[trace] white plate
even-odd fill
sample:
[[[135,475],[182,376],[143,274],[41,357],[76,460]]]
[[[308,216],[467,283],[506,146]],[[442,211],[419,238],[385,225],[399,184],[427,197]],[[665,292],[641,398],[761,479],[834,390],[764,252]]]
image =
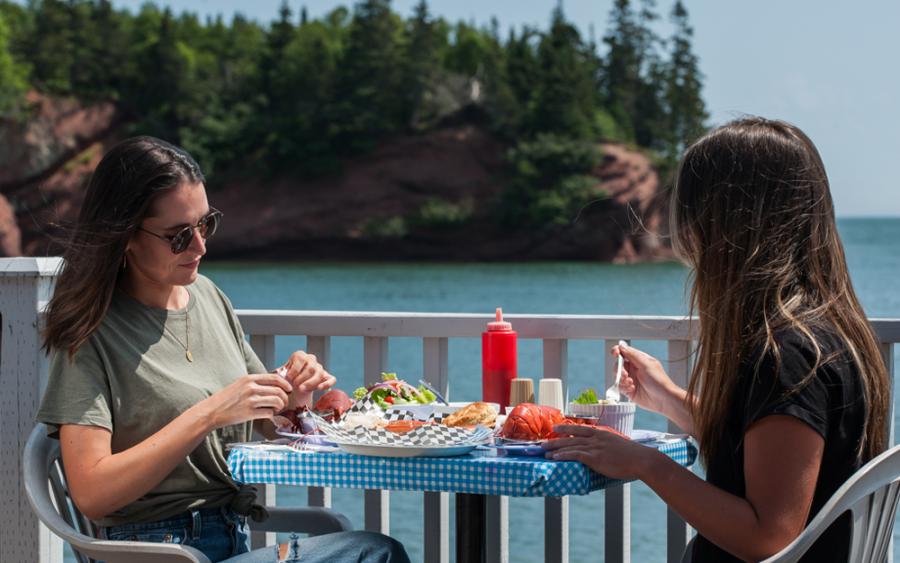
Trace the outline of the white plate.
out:
[[[338,442],[337,444],[340,448],[348,453],[368,456],[391,457],[446,457],[462,455],[471,451],[478,445],[427,446],[370,445]]]

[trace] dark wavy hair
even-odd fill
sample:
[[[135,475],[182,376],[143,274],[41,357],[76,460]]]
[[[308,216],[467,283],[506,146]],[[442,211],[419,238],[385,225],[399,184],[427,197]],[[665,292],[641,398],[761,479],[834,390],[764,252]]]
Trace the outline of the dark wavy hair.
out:
[[[107,313],[116,287],[123,273],[123,262],[128,241],[143,220],[155,198],[184,182],[205,183],[205,179],[197,163],[185,150],[157,138],[142,136],[124,140],[109,150],[95,169],[88,183],[82,208],[63,252],[63,264],[57,280],[53,296],[47,306],[43,345],[46,350],[66,350],[71,358],[96,330]]]
[[[692,269],[691,309],[699,314],[699,348],[689,387],[689,403],[704,459],[708,461],[720,445],[725,418],[731,405],[739,367],[759,349],[780,361],[780,352],[775,335],[784,330],[800,331],[817,352],[817,363],[799,386],[807,385],[820,365],[828,362],[818,341],[822,330],[837,335],[858,368],[866,399],[867,419],[857,454],[864,461],[884,450],[891,387],[877,340],[854,291],[837,229],[827,174],[820,156],[812,141],[797,127],[782,121],[752,117],[736,120],[710,132],[687,149],[680,164],[671,203],[671,222],[675,251]]]

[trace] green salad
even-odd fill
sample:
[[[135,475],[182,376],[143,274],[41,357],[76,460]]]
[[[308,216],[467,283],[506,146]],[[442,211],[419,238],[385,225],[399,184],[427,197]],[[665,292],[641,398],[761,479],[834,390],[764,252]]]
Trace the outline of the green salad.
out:
[[[384,409],[399,405],[418,405],[434,403],[436,396],[429,390],[423,386],[415,387],[397,378],[397,373],[381,373],[382,381],[366,387],[358,387],[353,394],[353,398],[357,401],[367,396],[380,407]]]
[[[578,404],[599,404],[600,402],[594,389],[589,388],[584,390],[580,395],[573,400],[573,403]]]

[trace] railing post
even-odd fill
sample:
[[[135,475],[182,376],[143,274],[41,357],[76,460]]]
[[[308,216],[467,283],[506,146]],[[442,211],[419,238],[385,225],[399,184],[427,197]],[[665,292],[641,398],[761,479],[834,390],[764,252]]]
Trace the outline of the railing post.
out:
[[[604,491],[605,501],[605,561],[630,563],[630,542],[631,484],[626,484],[609,488]],[[605,340],[603,363],[605,375],[605,384],[607,388],[615,382],[615,369],[611,367],[611,350],[618,342],[614,340]]]
[[[326,336],[307,336],[307,342],[306,351],[316,356],[319,363],[327,369],[330,363],[331,349],[331,344],[330,337]],[[332,492],[331,488],[325,487],[308,487],[308,505],[316,507],[331,507],[332,503]]]
[[[389,517],[390,513],[389,506],[389,491],[367,489],[364,493],[364,522],[365,530],[389,534]],[[384,337],[368,337],[364,338],[364,379],[366,386],[380,381],[380,374],[387,369],[388,359],[388,339]]]
[[[41,347],[40,329],[42,325],[40,314],[52,294],[55,278],[62,261],[58,258],[0,258],[0,429],[0,502],[4,508],[0,513],[0,561],[34,561],[45,563],[63,561],[63,542],[40,523],[26,500],[22,470],[23,449],[28,436],[34,425],[34,420],[46,383],[46,359]]]
[[[569,517],[569,501],[568,497],[555,498],[549,497],[544,500],[545,525],[545,562],[550,563],[568,563]],[[564,339],[543,339],[543,378],[557,378],[562,380],[564,409],[568,400],[567,385],[568,357],[568,341]]]
[[[268,369],[273,369],[276,367],[275,340],[275,335],[250,335],[250,344],[264,366]],[[268,546],[274,546],[277,542],[276,534],[273,532],[256,532],[251,530],[251,546],[255,549]],[[262,504],[268,506],[272,506],[277,504],[277,490],[275,485],[267,484],[257,484],[256,487],[261,490],[262,496],[257,500]]]
[[[895,409],[894,404],[894,394],[895,390],[894,379],[894,344],[890,342],[885,342],[880,345],[881,351],[886,367],[891,388],[888,414],[887,419],[887,435],[888,437],[887,446],[891,448],[894,444],[894,435],[895,431],[894,418]],[[894,559],[894,541],[893,534],[891,534],[888,550],[887,563],[893,563]]]
[[[424,492],[424,534],[423,543],[425,563],[449,563],[449,494],[441,492]],[[423,369],[424,379],[449,400],[448,355],[448,338],[423,338]]]
[[[681,561],[683,553],[691,537],[691,528],[675,511],[667,507],[667,562],[672,563],[677,563]],[[682,388],[686,388],[690,372],[691,341],[668,341],[668,373],[673,382]],[[668,421],[668,431],[675,433],[683,432],[672,421]]]

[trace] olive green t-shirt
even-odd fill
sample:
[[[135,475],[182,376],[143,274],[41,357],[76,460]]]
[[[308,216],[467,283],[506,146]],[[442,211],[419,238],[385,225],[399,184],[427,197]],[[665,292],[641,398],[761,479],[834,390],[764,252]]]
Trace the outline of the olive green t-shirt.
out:
[[[262,373],[267,371],[246,341],[238,320],[227,297],[207,278],[201,276],[187,288],[190,296],[186,309],[173,311],[145,306],[121,291],[117,291],[107,314],[97,330],[70,361],[66,352],[52,353],[48,384],[36,419],[49,425],[51,436],[57,436],[61,424],[97,425],[112,431],[112,453],[120,452],[146,439],[190,407],[248,373]],[[225,444],[251,439],[252,424],[248,423],[217,429],[210,434],[161,482],[139,499],[97,521],[102,526],[157,521],[197,507],[216,507],[229,504],[238,489],[227,468]],[[189,345],[194,362],[186,358],[185,344]]]

